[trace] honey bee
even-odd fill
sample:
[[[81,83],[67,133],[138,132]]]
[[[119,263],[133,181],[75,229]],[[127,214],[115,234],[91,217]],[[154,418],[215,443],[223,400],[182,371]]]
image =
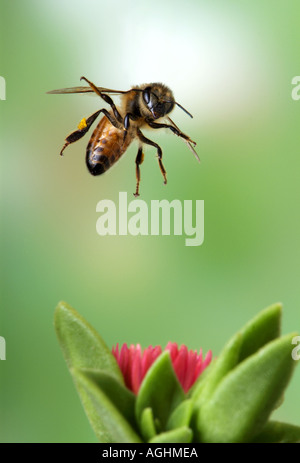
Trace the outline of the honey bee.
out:
[[[162,160],[162,150],[158,144],[144,136],[140,128],[150,128],[154,129],[167,128],[186,142],[198,161],[200,160],[194,148],[196,143],[180,130],[168,115],[176,105],[192,118],[193,116],[175,100],[172,91],[162,83],[145,84],[133,87],[127,91],[114,90],[96,86],[85,77],[80,77],[90,86],[67,88],[50,91],[49,94],[61,94],[94,92],[104,100],[111,108],[110,112],[104,108],[97,111],[87,118],[83,118],[79,124],[77,129],[67,136],[60,154],[62,156],[66,147],[83,137],[88,131],[100,113],[104,114],[94,131],[88,144],[86,154],[86,163],[89,171],[94,177],[107,171],[125,152],[134,139],[138,139],[139,146],[135,162],[136,166],[136,188],[134,196],[139,196],[140,178],[140,166],[144,160],[143,145],[150,145],[156,148],[159,165],[165,185],[167,181],[166,172]],[[121,94],[121,106],[117,108],[109,94]],[[169,123],[158,121],[165,117]]]

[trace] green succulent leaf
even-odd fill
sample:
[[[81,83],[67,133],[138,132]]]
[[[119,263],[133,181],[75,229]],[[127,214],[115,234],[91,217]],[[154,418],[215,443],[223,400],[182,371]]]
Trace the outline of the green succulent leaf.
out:
[[[65,302],[60,302],[57,307],[55,313],[55,327],[59,342],[63,352],[66,361],[69,368],[82,368],[105,371],[115,378],[124,385],[124,382],[122,374],[116,360],[101,337],[85,319]]]
[[[291,343],[294,333],[270,342],[254,354],[247,358],[229,373],[220,383],[209,400],[200,407],[197,412],[196,425],[197,438],[202,442],[248,442],[258,430],[262,429],[288,383],[295,363],[291,356]]]
[[[252,441],[256,443],[300,443],[300,427],[294,425],[273,421],[269,421],[263,429],[260,434],[256,435]]]
[[[280,328],[282,307],[281,304],[274,304],[263,310],[229,340],[223,349],[219,357],[212,363],[207,371],[203,381],[200,380],[198,384],[193,388],[191,394],[198,407],[210,397],[219,383],[237,364],[250,355],[254,353],[260,348],[267,343],[279,336],[280,332]]]
[[[145,441],[147,442],[151,439],[157,434],[154,421],[153,413],[151,408],[147,408],[143,410],[140,421],[140,426],[142,435]]]
[[[162,353],[151,366],[142,383],[137,397],[125,387],[123,376],[115,358],[98,333],[73,309],[62,301],[55,310],[55,327],[60,345],[78,391],[88,418],[100,442],[105,443],[139,443],[143,441],[153,443],[228,442],[256,442],[285,443],[300,442],[300,427],[268,420],[275,407],[279,406],[295,365],[291,356],[294,333],[280,338],[281,304],[275,304],[262,311],[229,340],[218,358],[214,360],[197,381],[186,396],[174,372],[169,351]]]
[[[97,437],[101,443],[138,443],[142,442],[140,437],[134,430],[129,423],[106,395],[91,378],[90,374],[86,374],[82,371],[76,369],[72,369],[72,374],[83,404],[85,410],[91,425]]]
[[[251,355],[266,344],[276,338],[280,335],[281,327],[282,304],[276,303],[261,311],[260,313],[247,323],[241,331],[242,338],[242,342],[239,359],[239,362]]]
[[[149,441],[149,443],[191,443],[193,438],[193,433],[191,429],[187,427],[182,427],[175,430],[170,431],[159,434]]]
[[[219,357],[214,362],[210,367],[203,381],[201,381],[193,391],[191,396],[198,407],[203,403],[207,401],[214,391],[220,382],[237,364],[240,352],[242,341],[241,333],[237,333],[225,346]]]
[[[80,369],[79,371],[84,374],[87,378],[91,379],[96,386],[100,389],[117,409],[121,414],[131,425],[134,429],[136,428],[135,409],[135,396],[128,388],[124,386],[112,376],[106,372],[84,369]]]
[[[141,385],[136,401],[136,416],[139,423],[144,409],[151,408],[152,410],[155,423],[159,422],[161,429],[164,430],[169,416],[176,407],[184,400],[185,396],[180,384],[174,372],[169,353],[168,350],[159,356],[151,366],[146,375]]]
[[[190,399],[182,401],[179,406],[174,410],[172,414],[171,414],[166,426],[166,430],[172,430],[178,428],[184,427],[184,426],[188,427],[190,423],[193,411],[193,401]]]

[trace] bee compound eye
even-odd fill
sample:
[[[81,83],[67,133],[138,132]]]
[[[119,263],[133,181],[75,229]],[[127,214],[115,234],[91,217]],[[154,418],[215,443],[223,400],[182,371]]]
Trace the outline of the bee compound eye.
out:
[[[150,101],[150,99],[151,87],[146,87],[143,92],[143,98],[146,104],[148,105]]]
[[[165,105],[165,114],[168,114],[173,108],[174,104],[171,102],[166,102]]]
[[[159,114],[163,114],[165,111],[164,104],[160,103],[157,103],[155,107],[155,112],[157,112]]]

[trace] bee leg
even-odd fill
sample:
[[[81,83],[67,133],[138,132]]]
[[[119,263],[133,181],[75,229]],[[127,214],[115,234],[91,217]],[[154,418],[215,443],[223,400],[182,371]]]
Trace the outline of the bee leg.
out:
[[[80,80],[85,80],[90,86],[95,93],[101,97],[104,101],[110,105],[113,111],[115,117],[118,122],[123,124],[123,120],[113,101],[110,96],[106,94],[101,92],[95,85],[86,78],[82,76]]]
[[[75,142],[84,136],[87,132],[95,120],[98,116],[100,114],[101,110],[100,110],[90,115],[87,119],[83,118],[79,124],[78,129],[67,136],[65,140],[65,143],[60,153],[61,157],[63,154],[63,152],[68,145]]]
[[[135,164],[136,162],[136,181],[137,179],[136,187],[136,191],[134,194],[135,198],[139,196],[139,192],[140,176],[140,164],[143,162],[144,158],[144,154],[141,147],[140,146],[137,154]]]
[[[164,179],[164,184],[167,184],[166,171],[162,162],[162,151],[159,145],[151,140],[145,137],[139,129],[137,129],[137,135],[141,142],[155,147],[157,150],[159,166]]]
[[[196,143],[192,140],[191,140],[189,136],[188,136],[182,132],[180,130],[170,118],[168,118],[172,123],[172,125],[161,123],[157,123],[151,120],[147,120],[147,124],[152,128],[156,129],[163,128],[169,128],[175,134],[180,137],[184,139],[187,144],[189,148],[193,153],[197,160],[200,162],[200,159],[193,146],[194,145],[195,147]]]
[[[127,134],[128,130],[130,126],[130,119],[134,121],[137,120],[137,117],[130,113],[127,113],[125,116],[123,124],[124,126],[124,133],[123,142],[124,144]]]
[[[80,122],[78,126],[78,129],[67,136],[65,140],[65,143],[60,153],[61,157],[63,154],[63,152],[68,145],[77,141],[81,138],[86,134],[93,123],[100,113],[103,112],[107,118],[108,118],[112,125],[113,125],[118,128],[119,128],[119,126],[116,121],[110,113],[105,109],[101,109],[90,116],[86,119],[84,117]]]
[[[189,136],[186,135],[182,132],[176,127],[172,125],[161,123],[157,123],[153,121],[149,120],[147,120],[147,124],[152,128],[156,129],[163,128],[169,128],[173,133],[182,138],[195,145],[196,145],[196,142],[192,141]]]
[[[188,137],[186,138],[183,137],[185,142],[186,142],[189,149],[191,150],[198,162],[200,162],[200,159],[197,153],[194,148],[195,145],[196,147],[196,142],[195,142]],[[170,122],[173,127],[178,130],[179,134],[179,136],[181,136],[180,134],[182,133],[178,127],[170,117],[167,117],[167,118]]]

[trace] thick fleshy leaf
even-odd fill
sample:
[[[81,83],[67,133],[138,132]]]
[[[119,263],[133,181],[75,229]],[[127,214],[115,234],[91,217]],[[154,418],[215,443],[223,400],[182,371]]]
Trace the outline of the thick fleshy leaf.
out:
[[[173,430],[159,434],[149,441],[149,443],[191,443],[193,438],[193,433],[191,429],[187,427],[181,427],[183,428],[178,428],[175,430]]]
[[[101,443],[138,443],[142,442],[140,437],[130,425],[107,396],[91,378],[83,372],[77,369],[72,369],[71,371],[85,410],[91,425],[97,437]]]
[[[196,405],[196,408],[209,399],[220,382],[237,364],[240,353],[240,349],[242,341],[241,333],[237,333],[224,347],[220,355],[209,368],[207,374],[202,382],[200,381],[199,385],[194,389],[191,396]]]
[[[115,358],[100,336],[88,322],[78,313],[65,302],[60,302],[57,307],[55,313],[55,327],[59,342],[63,352],[64,356],[69,368],[84,368],[105,371],[117,379],[124,385],[123,377]]]
[[[151,408],[147,408],[143,410],[140,421],[140,427],[142,435],[145,441],[147,442],[151,439],[157,434],[156,431],[154,420],[153,413]]]
[[[197,412],[196,425],[197,438],[202,442],[246,442],[264,426],[269,416],[288,383],[295,363],[291,356],[291,343],[294,333],[271,342],[254,354],[243,361],[224,378],[215,390],[213,395],[207,402],[203,403]]]
[[[167,350],[157,358],[148,371],[141,385],[136,401],[136,416],[139,423],[140,421],[143,410],[150,407],[152,409],[156,427],[158,421],[162,430],[164,430],[169,416],[176,407],[181,403],[185,396],[182,388],[174,372],[170,358],[170,354]]]
[[[135,406],[135,401],[136,397],[128,388],[124,386],[118,381],[114,377],[107,373],[102,371],[83,369],[78,370],[92,380],[97,387],[104,393],[111,402],[130,424],[136,431]]]
[[[179,406],[174,410],[169,419],[167,423],[166,430],[170,430],[186,426],[187,427],[189,426],[193,411],[193,401],[190,399],[182,401]]]
[[[259,435],[255,436],[252,442],[259,443],[300,443],[300,427],[290,424],[273,421],[269,421],[263,429]]]
[[[240,362],[248,356],[251,355],[264,345],[279,336],[280,332],[280,327],[282,307],[279,303],[268,307],[262,311],[249,322],[238,332],[230,339],[223,349],[220,355],[209,368],[203,382],[200,377],[199,383],[195,386],[191,392],[191,396],[194,400],[198,407],[210,397],[217,386],[226,375],[230,371]]]
[[[245,325],[241,330],[242,342],[239,359],[239,362],[251,355],[266,344],[280,335],[281,326],[282,304],[277,303],[268,307],[262,311]]]

